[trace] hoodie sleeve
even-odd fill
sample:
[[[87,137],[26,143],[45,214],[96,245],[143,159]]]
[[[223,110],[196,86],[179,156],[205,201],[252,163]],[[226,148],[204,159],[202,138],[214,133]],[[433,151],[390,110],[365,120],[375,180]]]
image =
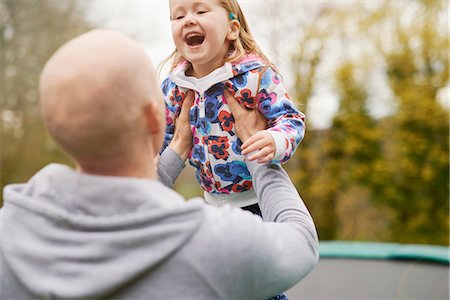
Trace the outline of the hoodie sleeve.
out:
[[[264,285],[272,285],[280,287],[279,292],[285,291],[302,279],[317,265],[319,248],[318,237],[314,222],[308,210],[286,172],[281,166],[272,164],[259,164],[255,162],[248,162],[247,164],[252,175],[254,186],[259,202],[264,222],[259,223],[253,231],[262,243],[256,241],[253,250],[256,262],[253,266],[258,272],[253,284],[262,285],[256,288],[264,289]]]
[[[185,166],[184,162],[178,154],[169,147],[166,147],[159,157],[158,164],[158,176],[160,181],[166,186],[171,188],[181,172]]]
[[[305,134],[305,115],[296,108],[294,104],[290,99],[280,77],[272,68],[268,67],[261,75],[260,83],[257,97],[258,109],[268,120],[269,128],[266,130],[271,134],[275,141],[276,147],[276,152],[274,162],[286,162],[292,156]]]
[[[208,268],[205,273],[214,286],[218,288],[218,294],[224,299],[265,299],[287,290],[305,277],[314,268],[318,261],[318,237],[312,217],[286,173],[280,165],[268,164],[261,165],[253,162],[248,162],[249,169],[253,176],[253,180],[261,209],[264,221],[246,211],[229,207],[224,207],[214,213],[214,208],[208,208],[211,213],[206,215],[210,220],[204,226],[214,233],[209,235],[208,248],[212,254],[206,257],[204,252],[199,251],[198,263],[194,264],[200,268]],[[200,263],[209,260],[208,265]],[[204,245],[206,241],[198,244]]]

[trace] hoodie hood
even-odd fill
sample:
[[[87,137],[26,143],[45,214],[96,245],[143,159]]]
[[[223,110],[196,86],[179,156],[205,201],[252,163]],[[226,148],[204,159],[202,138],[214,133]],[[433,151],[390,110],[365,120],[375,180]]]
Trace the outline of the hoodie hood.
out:
[[[139,179],[124,177],[110,177],[81,174],[63,165],[52,164],[39,171],[28,183],[5,186],[4,195],[5,202],[0,215],[1,249],[6,263],[18,279],[36,296],[48,298],[91,298],[107,296],[162,262],[181,248],[198,229],[203,219],[203,211],[201,202],[196,200],[185,203],[182,197],[157,181]]]

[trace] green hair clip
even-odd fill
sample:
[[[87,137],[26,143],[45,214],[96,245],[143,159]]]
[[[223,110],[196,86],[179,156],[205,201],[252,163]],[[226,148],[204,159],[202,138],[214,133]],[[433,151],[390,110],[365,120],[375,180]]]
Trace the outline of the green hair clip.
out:
[[[237,20],[238,19],[236,15],[234,13],[230,12],[229,15],[230,20]]]

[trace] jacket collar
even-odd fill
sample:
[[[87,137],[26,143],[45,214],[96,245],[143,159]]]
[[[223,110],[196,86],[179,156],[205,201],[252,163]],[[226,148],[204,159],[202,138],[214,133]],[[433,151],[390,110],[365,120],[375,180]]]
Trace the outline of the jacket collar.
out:
[[[232,62],[233,77],[238,75],[264,66],[264,63],[260,57],[254,54],[248,54],[243,57],[243,58],[236,62]]]
[[[201,78],[197,78],[190,76],[186,76],[185,72],[191,64],[187,61],[182,61],[175,67],[170,76],[171,80],[180,87],[197,90],[198,92],[203,93],[208,89],[215,84],[229,79],[252,70],[262,67],[264,64],[259,56],[252,54],[248,54],[238,61],[232,62],[226,62],[223,66],[216,69],[209,74]]]

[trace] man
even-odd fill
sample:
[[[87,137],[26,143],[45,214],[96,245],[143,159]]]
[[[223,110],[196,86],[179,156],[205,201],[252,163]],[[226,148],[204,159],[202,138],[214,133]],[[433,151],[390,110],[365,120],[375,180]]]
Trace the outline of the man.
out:
[[[76,171],[64,165],[51,164],[34,175],[27,184],[7,185],[0,217],[1,243],[0,249],[1,271],[0,299],[56,298],[60,299],[101,298],[128,299],[265,299],[291,287],[311,271],[318,259],[318,243],[315,228],[311,217],[283,169],[274,165],[249,164],[265,222],[250,213],[228,207],[219,209],[205,205],[200,199],[185,202],[183,198],[157,180],[155,158],[162,144],[165,124],[162,98],[152,65],[139,45],[123,35],[103,30],[96,30],[82,35],[68,42],[55,53],[43,69],[40,80],[40,101],[43,117],[49,132],[75,162]],[[160,157],[159,176],[166,185],[171,185],[183,167],[192,144],[188,122],[192,96],[187,96],[173,141]],[[257,131],[256,118],[230,99],[239,137],[244,141]]]

